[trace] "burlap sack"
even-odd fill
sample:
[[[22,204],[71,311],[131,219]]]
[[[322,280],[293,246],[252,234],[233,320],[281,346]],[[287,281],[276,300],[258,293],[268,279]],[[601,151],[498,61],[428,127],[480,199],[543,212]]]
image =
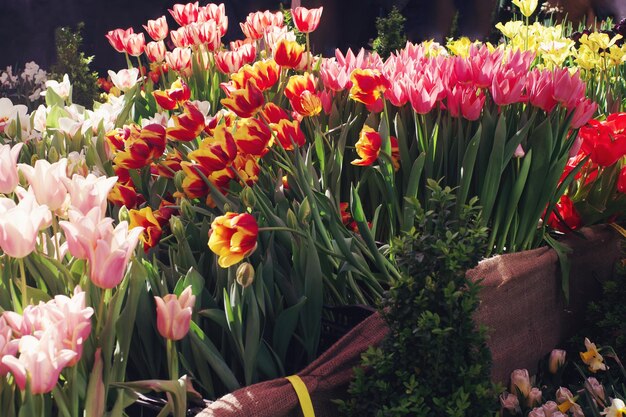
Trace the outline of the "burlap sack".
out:
[[[489,328],[489,344],[493,357],[492,380],[507,384],[511,370],[527,367],[532,373],[540,359],[563,340],[573,334],[583,317],[587,302],[600,294],[600,282],[611,276],[620,251],[618,234],[608,227],[601,226],[582,230],[584,238],[571,236],[562,241],[571,248],[570,303],[566,305],[563,297],[557,256],[554,251],[546,247],[530,251],[493,257],[485,260],[467,273],[468,278],[474,280],[482,279],[481,303],[475,317],[477,322]],[[331,400],[343,397],[352,375],[352,368],[358,364],[361,354],[371,345],[378,345],[388,332],[383,320],[375,313],[342,338],[314,362],[297,375],[302,378],[310,393],[316,417],[334,417],[339,414]],[[238,390],[221,398],[200,413],[197,417],[302,417],[296,393],[290,383],[283,378],[260,383]]]
[[[362,353],[370,346],[380,343],[388,332],[385,323],[378,314],[374,313],[333,345],[316,360],[298,374],[306,385],[310,394],[316,417],[335,417],[339,414],[332,400],[345,396],[346,389],[352,377],[352,368],[359,364]],[[295,392],[290,382],[282,378],[255,384],[238,390],[219,399],[196,416],[200,417],[302,417],[302,412]]]
[[[475,280],[483,278],[480,295],[481,303],[475,317],[476,321],[490,328],[488,344],[493,356],[492,380],[507,384],[512,370],[525,367],[532,373],[537,370],[538,361],[564,340],[573,336],[583,319],[587,303],[600,295],[602,282],[613,274],[615,264],[620,252],[618,234],[609,226],[598,226],[582,230],[583,238],[571,234],[561,241],[573,250],[570,255],[571,268],[570,279],[570,303],[566,305],[561,286],[561,278],[557,253],[547,247],[524,252],[498,256],[484,260],[475,268],[467,272],[468,278]]]

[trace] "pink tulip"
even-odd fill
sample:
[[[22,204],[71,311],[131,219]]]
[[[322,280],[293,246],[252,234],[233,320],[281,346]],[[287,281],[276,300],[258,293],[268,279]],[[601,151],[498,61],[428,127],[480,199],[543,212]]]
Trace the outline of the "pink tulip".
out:
[[[148,20],[147,25],[144,25],[145,30],[146,30],[151,38],[155,41],[162,41],[167,36],[168,32],[168,26],[165,15],[153,20]]]
[[[191,68],[191,58],[192,56],[190,48],[176,48],[172,51],[166,53],[166,57],[165,59],[168,66],[175,71],[179,72],[183,72]]]
[[[490,90],[494,102],[499,106],[503,106],[517,103],[522,101],[522,95],[526,82],[526,76],[517,74],[510,70],[506,71],[498,71],[493,79]]]
[[[106,235],[108,229],[112,228],[113,219],[106,217],[103,218],[101,208],[95,207],[85,215],[79,211],[71,210],[68,212],[70,221],[62,221],[58,223],[65,233],[68,250],[72,256],[78,259],[89,259],[90,255],[95,249],[96,243],[101,237]]]
[[[17,167],[17,162],[23,143],[18,143],[12,147],[9,145],[0,145],[0,193],[5,194],[9,194],[13,192],[19,181],[19,177]]]
[[[235,73],[246,64],[253,62],[256,56],[256,47],[252,44],[246,44],[232,51],[218,51],[215,55],[215,63],[219,71],[228,75]]]
[[[47,303],[56,308],[62,318],[57,324],[57,331],[61,336],[62,348],[68,349],[74,351],[77,355],[69,362],[67,366],[72,366],[78,362],[82,356],[84,342],[88,339],[91,331],[91,317],[94,312],[93,308],[85,306],[85,293],[77,286],[74,291],[74,295],[71,298],[63,295],[58,295],[51,301]]]
[[[181,27],[177,29],[170,32],[170,38],[172,42],[176,48],[185,48],[193,45],[193,39],[190,39],[188,35],[187,26]]]
[[[139,77],[139,68],[132,68],[130,69],[123,69],[117,72],[117,73],[111,70],[108,70],[108,73],[113,83],[118,89],[124,93],[128,91],[137,84]]]
[[[218,49],[221,44],[221,35],[217,28],[215,21],[211,20],[210,21],[199,23],[192,23],[186,26],[188,37],[193,40],[194,45],[207,45],[208,51],[214,51]]]
[[[20,339],[19,346],[20,357],[10,356],[3,356],[2,363],[7,366],[13,375],[18,386],[21,390],[25,390],[27,378],[29,380],[31,393],[35,395],[48,393],[52,391],[57,384],[61,371],[76,357],[77,353],[68,349],[57,349],[54,330],[50,329],[44,333],[40,340],[33,336],[24,336]]]
[[[550,71],[545,71],[533,70],[528,74],[526,90],[527,90],[529,96],[529,100],[532,105],[540,108],[549,114],[553,110],[557,103],[557,102],[554,98],[554,92],[553,73]]]
[[[117,177],[96,176],[93,174],[89,174],[85,177],[76,174],[70,179],[65,176],[62,180],[70,196],[70,206],[84,215],[88,213],[95,207],[99,207],[102,215],[106,212],[107,201],[107,197],[110,191],[117,182]]]
[[[162,337],[171,340],[181,340],[188,333],[190,325],[193,308],[195,304],[195,297],[192,293],[192,287],[188,285],[178,298],[173,294],[169,294],[162,298],[157,296],[155,298],[157,310],[157,328]]]
[[[146,45],[145,49],[145,53],[150,62],[160,63],[164,61],[166,52],[166,48],[164,43],[162,40],[157,42],[150,42]]]
[[[560,368],[562,368],[565,363],[566,355],[566,351],[561,349],[553,349],[550,355],[549,360],[549,373],[556,374]]]
[[[8,256],[16,258],[22,258],[30,254],[35,250],[37,238],[40,229],[44,226],[47,219],[50,215],[48,207],[44,205],[41,206],[37,205],[33,198],[25,198],[16,205],[12,200],[3,197],[0,201],[0,247]]]
[[[414,111],[419,114],[425,114],[431,111],[444,92],[442,84],[437,82],[432,82],[425,77],[423,77],[412,87],[409,93],[409,99]]]
[[[125,52],[125,45],[127,40],[130,35],[134,33],[133,28],[129,28],[125,30],[120,28],[108,32],[105,36],[116,51],[121,53]]]
[[[312,9],[307,9],[303,7],[296,7],[292,12],[293,20],[295,25],[299,31],[305,33],[309,33],[315,31],[318,27],[323,10],[323,7]]]
[[[589,99],[584,99],[580,101],[574,109],[574,114],[572,118],[571,125],[572,128],[575,129],[579,128],[585,125],[593,116],[597,110],[598,104]]]
[[[168,9],[170,13],[176,22],[181,26],[185,26],[198,20],[198,16],[199,12],[198,2],[193,3],[184,4],[175,4],[172,9]]]
[[[570,110],[574,109],[585,97],[586,86],[583,80],[582,81],[578,72],[576,72],[573,76],[566,67],[562,69],[555,69],[553,73],[553,82],[554,86],[553,93],[553,98]]]
[[[510,377],[511,385],[510,392],[518,392],[525,397],[528,397],[531,388],[530,383],[530,379],[529,374],[527,369],[517,369],[512,372]]]
[[[105,232],[96,242],[95,247],[89,255],[88,259],[90,262],[90,278],[93,283],[100,288],[107,289],[114,288],[123,280],[125,271],[130,258],[138,242],[140,236],[143,231],[143,227],[136,227],[128,231],[128,222],[124,221],[118,224],[115,229],[109,227]]]
[[[130,55],[137,57],[141,55],[144,51],[145,45],[146,44],[144,34],[140,33],[141,34],[130,34],[126,39],[124,45],[124,51]]]
[[[547,401],[549,402],[544,403],[541,407],[543,410],[546,417],[552,417],[558,410],[558,406],[556,402],[552,401]]]
[[[516,413],[516,410],[519,409],[519,400],[517,395],[505,392],[500,395],[500,401],[502,408],[506,409],[512,413]]]
[[[542,396],[542,391],[535,387],[533,387],[530,391],[527,400],[527,406],[530,407],[537,406],[542,403],[541,402]]]
[[[543,408],[539,407],[535,407],[529,412],[528,417],[547,417]]]
[[[222,37],[226,34],[228,26],[228,18],[225,12],[225,7],[223,3],[218,5],[210,3],[203,7],[199,7],[198,22],[205,22],[211,20],[215,21],[220,33],[220,37]]]
[[[40,159],[36,161],[34,167],[27,164],[19,164],[19,168],[25,175],[39,204],[46,204],[52,212],[61,208],[65,201],[67,194],[67,190],[63,182],[62,178],[66,178],[67,159],[63,158],[57,162],[50,164],[46,159]]]
[[[4,318],[0,316],[0,358],[6,356],[15,356],[18,350],[19,340],[13,338],[13,332],[12,327],[8,326]],[[4,377],[9,372],[9,368],[7,366],[0,362],[0,377]]]

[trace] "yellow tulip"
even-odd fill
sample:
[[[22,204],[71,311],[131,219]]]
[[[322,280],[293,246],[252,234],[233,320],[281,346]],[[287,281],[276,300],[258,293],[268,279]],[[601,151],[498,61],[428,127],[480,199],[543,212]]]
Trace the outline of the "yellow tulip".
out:
[[[518,6],[521,12],[525,17],[529,17],[533,14],[536,9],[538,5],[538,0],[512,0],[512,3],[517,6]]]

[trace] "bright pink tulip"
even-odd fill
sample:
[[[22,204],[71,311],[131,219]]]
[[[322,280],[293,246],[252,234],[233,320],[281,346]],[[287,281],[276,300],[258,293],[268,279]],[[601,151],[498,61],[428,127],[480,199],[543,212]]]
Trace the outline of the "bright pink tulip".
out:
[[[526,76],[516,74],[516,73],[510,70],[508,71],[498,71],[493,79],[490,91],[494,102],[499,106],[503,106],[508,105],[522,101],[522,95],[526,82]]]
[[[557,102],[554,98],[554,92],[553,73],[550,71],[545,71],[533,70],[528,74],[526,90],[527,90],[529,96],[529,100],[532,105],[540,108],[549,114],[553,110],[557,103]]]
[[[182,4],[175,4],[172,9],[168,9],[170,13],[176,22],[181,26],[185,26],[191,23],[195,23],[198,19],[199,10],[198,1],[194,3]]]
[[[130,258],[139,240],[139,236],[143,231],[143,227],[136,227],[129,231],[127,222],[123,221],[118,224],[115,229],[109,227],[104,234],[96,242],[95,249],[89,254],[90,268],[90,277],[92,282],[100,288],[107,289],[114,288],[123,280],[125,271]]]
[[[24,198],[17,205],[10,199],[2,198],[0,201],[0,248],[9,256],[16,258],[22,258],[30,254],[35,250],[37,237],[40,229],[44,226],[46,220],[50,214],[48,207],[44,205],[38,206],[33,198]]]
[[[0,145],[0,193],[5,194],[9,194],[13,192],[19,181],[17,166],[17,162],[23,143],[18,143],[12,147],[9,145]]]
[[[144,25],[145,30],[146,30],[151,38],[155,41],[162,41],[167,36],[168,32],[168,25],[165,16],[162,16],[155,20],[148,20],[147,25]]]
[[[13,375],[18,386],[21,390],[25,390],[27,378],[30,382],[30,389],[32,394],[43,394],[51,392],[57,384],[61,372],[78,354],[70,349],[57,349],[54,328],[44,332],[40,340],[33,336],[24,336],[20,339],[19,348],[20,354],[18,358],[11,356],[3,356],[2,363],[7,366]]]
[[[175,48],[172,52],[167,52],[165,60],[169,67],[175,71],[180,72],[185,72],[191,68],[191,60],[192,54],[190,48]]]
[[[109,41],[115,50],[121,53],[125,52],[125,48],[126,42],[129,36],[134,33],[133,28],[129,28],[125,30],[120,28],[113,30],[108,32],[105,36]]]
[[[442,84],[437,82],[432,82],[425,77],[420,79],[411,89],[409,93],[409,99],[414,111],[419,114],[425,114],[431,111],[444,92]]]
[[[295,25],[299,31],[305,33],[309,33],[315,31],[318,27],[323,10],[323,7],[312,9],[307,9],[303,7],[297,7],[292,10],[292,14],[293,20]]]
[[[180,340],[185,337],[189,330],[193,308],[195,304],[195,297],[192,293],[192,287],[188,285],[178,298],[175,294],[169,294],[162,298],[157,296],[155,299],[157,310],[157,328],[161,336],[170,340]]]
[[[584,99],[577,104],[574,109],[574,114],[571,123],[571,127],[575,129],[579,128],[587,124],[589,120],[593,117],[598,107],[598,104],[589,99]]]
[[[46,159],[40,159],[36,161],[34,167],[27,164],[19,164],[19,169],[23,172],[27,179],[39,204],[41,205],[45,204],[53,211],[60,209],[65,201],[67,194],[67,190],[63,182],[62,178],[66,178],[67,159],[63,158],[57,162],[50,164]]]
[[[141,55],[144,51],[146,42],[145,41],[145,37],[143,33],[138,34],[132,34],[127,37],[124,44],[124,51],[130,55],[137,57]]]
[[[116,183],[118,177],[109,177],[103,176],[97,177],[93,174],[89,174],[85,177],[75,174],[71,179],[67,178],[61,178],[66,187],[70,196],[70,206],[84,215],[88,213],[95,207],[99,207],[102,215],[106,212],[107,198],[109,193]]]
[[[553,98],[570,110],[575,108],[585,97],[586,86],[583,80],[582,81],[578,72],[572,75],[567,68],[554,70],[553,76],[554,78],[553,84],[554,82]]]
[[[160,63],[164,61],[166,52],[166,48],[164,43],[162,40],[157,42],[148,42],[145,48],[145,53],[150,62]]]

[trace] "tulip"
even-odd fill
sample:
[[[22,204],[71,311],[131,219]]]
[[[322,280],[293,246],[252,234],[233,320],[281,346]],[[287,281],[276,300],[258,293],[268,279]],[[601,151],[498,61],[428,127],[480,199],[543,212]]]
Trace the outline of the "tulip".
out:
[[[268,146],[272,139],[272,133],[267,124],[260,120],[255,118],[250,118],[246,119],[239,119],[237,122],[237,127],[233,135],[237,147],[240,152],[251,155],[262,156],[269,151]]]
[[[11,327],[7,325],[6,321],[4,317],[0,317],[0,358],[6,356],[15,356],[18,350],[19,339],[13,339],[13,331]],[[9,368],[0,361],[0,377],[5,377],[9,371]]]
[[[217,217],[212,223],[210,232],[208,245],[211,250],[219,256],[218,263],[222,268],[226,268],[239,262],[253,252],[257,246],[258,225],[254,217],[246,212],[242,214],[227,212],[225,215]]]
[[[317,96],[315,87],[316,81],[312,74],[306,73],[303,75],[295,75],[290,78],[285,89],[285,95],[289,100],[292,107],[296,112],[303,116],[313,116],[319,114],[322,109],[322,104],[320,98]]]
[[[368,105],[374,104],[381,96],[390,85],[386,78],[377,70],[365,69],[355,69],[351,74],[350,79],[352,83],[352,87],[350,90],[350,98]]]
[[[352,165],[363,166],[369,166],[373,164],[378,157],[381,148],[382,140],[380,134],[369,126],[364,126],[360,134],[359,139],[355,145],[357,153],[361,159],[355,160],[351,162]]]
[[[69,252],[74,257],[78,259],[89,259],[91,252],[95,250],[96,243],[102,236],[106,236],[108,229],[112,227],[113,219],[104,216],[104,212],[100,206],[96,206],[86,213],[71,209],[68,211],[69,221],[60,221],[59,224],[65,234]]]
[[[527,398],[527,406],[530,407],[537,406],[542,403],[541,402],[542,396],[542,391],[535,387],[531,388],[531,389]]]
[[[260,113],[262,116],[268,123],[273,124],[279,123],[281,120],[290,118],[287,114],[284,109],[271,102],[267,102]]]
[[[527,417],[547,417],[543,408],[538,407],[534,407],[529,413]]]
[[[222,37],[226,34],[228,26],[228,17],[226,16],[225,7],[223,3],[218,5],[210,3],[203,7],[199,7],[198,21],[203,22],[211,20],[216,22],[216,24],[220,32],[220,37]]]
[[[186,48],[193,45],[193,39],[189,38],[189,33],[186,26],[185,27],[181,27],[177,29],[170,32],[170,37],[172,42],[176,48]]]
[[[316,30],[319,24],[322,12],[323,12],[323,7],[318,8],[314,9],[307,9],[303,7],[297,7],[292,10],[292,14],[293,20],[295,25],[299,31],[304,33],[308,33],[312,32]]]
[[[183,339],[189,330],[194,304],[195,306],[195,297],[192,293],[192,287],[188,285],[178,298],[175,294],[167,294],[162,298],[155,295],[155,299],[157,316],[157,328],[161,336],[169,340],[179,340]]]
[[[519,401],[517,395],[505,392],[500,395],[500,401],[502,408],[506,409],[512,413],[516,413],[519,408]]]
[[[189,100],[191,92],[187,84],[179,77],[177,80],[173,82],[169,89],[164,91],[158,90],[154,91],[153,94],[157,104],[166,110],[172,110]]]
[[[569,196],[563,195],[555,206],[553,214],[552,212],[548,219],[548,225],[554,229],[566,233],[579,228],[582,224],[582,219]],[[558,212],[562,221],[558,217],[555,212]]]
[[[12,147],[9,145],[0,145],[0,193],[4,194],[8,194],[12,193],[19,182],[17,163],[20,151],[24,143],[18,143]]]
[[[43,334],[40,339],[30,335],[22,336],[19,343],[19,349],[20,353],[19,358],[7,355],[2,358],[2,363],[7,367],[13,375],[16,383],[21,391],[25,390],[27,378],[30,384],[30,390],[33,395],[48,393],[52,391],[57,384],[61,372],[78,354],[70,349],[57,349],[56,344],[54,329],[50,329]]]
[[[132,34],[134,34],[133,28],[129,28],[125,30],[120,28],[121,29],[116,29],[108,32],[105,36],[116,51],[121,53],[125,52],[125,45],[128,37]]]
[[[255,273],[254,268],[249,262],[244,262],[237,268],[236,275],[236,281],[242,288],[246,288],[250,286],[254,281]]]
[[[76,355],[66,366],[73,366],[82,358],[83,346],[89,337],[91,330],[91,317],[94,312],[93,308],[85,306],[85,298],[86,294],[77,285],[71,298],[63,295],[56,295],[54,299],[47,303],[49,307],[58,311],[59,320],[57,323],[57,330],[61,336],[61,347],[76,352]]]
[[[125,39],[124,48],[125,52],[132,56],[138,57],[144,52],[146,41],[145,43],[145,38],[143,33],[138,34],[131,34]]]
[[[66,100],[70,97],[71,91],[71,86],[69,78],[67,74],[64,74],[63,78],[61,82],[54,80],[49,80],[45,82],[46,89],[50,88],[60,97],[64,100]],[[44,95],[46,93],[41,93]]]
[[[518,392],[524,397],[528,398],[531,388],[529,374],[527,369],[517,369],[512,372],[510,377],[511,381],[511,392]]]
[[[521,12],[525,17],[529,17],[533,14],[536,9],[538,5],[538,0],[512,0],[512,3],[519,7]]]
[[[193,3],[184,4],[175,4],[172,9],[168,9],[170,13],[178,25],[185,26],[198,20],[199,9],[198,6],[198,2]]]
[[[199,23],[201,22],[189,24],[187,28],[189,40],[193,39],[193,45],[206,45],[209,51],[213,51],[218,50],[221,44],[221,36],[215,21],[211,20],[210,21]]]
[[[124,206],[129,209],[134,208],[144,200],[142,195],[138,193],[133,182],[129,180],[125,181],[118,181],[114,186],[107,197],[108,201],[119,207]],[[120,171],[116,171],[117,174]]]
[[[143,232],[140,236],[140,239],[143,243],[144,251],[146,252],[151,248],[157,245],[162,235],[162,228],[160,223],[156,218],[151,207],[148,206],[140,210],[131,209],[129,212],[130,221],[129,226],[130,230],[136,227],[143,227]]]
[[[153,40],[158,42],[164,40],[168,33],[168,25],[165,16],[162,16],[155,20],[148,20],[147,25],[144,25],[145,30],[147,31],[149,35]]]
[[[129,138],[124,143],[124,150],[119,152],[115,155],[114,162],[116,166],[127,169],[139,169],[150,164],[154,160],[159,159],[163,154],[166,144],[166,130],[161,124],[150,124],[140,128],[135,124],[131,125]]]
[[[99,207],[101,214],[105,214],[106,208],[107,196],[110,191],[117,181],[117,177],[109,177],[103,176],[97,177],[93,174],[89,174],[85,177],[75,174],[71,179],[67,178],[61,178],[70,196],[70,205],[73,209],[78,211],[85,215],[95,207]]]
[[[100,288],[109,289],[116,287],[123,280],[125,271],[130,258],[139,240],[139,236],[143,231],[143,227],[136,227],[129,231],[128,224],[126,221],[122,221],[114,229],[110,227],[104,230],[104,234],[97,240],[94,249],[90,252],[88,260],[90,261],[90,278],[93,283]]]
[[[273,49],[273,55],[274,59],[278,65],[288,68],[294,68],[298,66],[302,58],[305,48],[304,46],[299,44],[295,41],[291,41],[286,39],[280,39]]]
[[[166,52],[165,59],[168,67],[178,72],[185,72],[191,68],[191,60],[192,54],[190,48],[182,48],[178,47],[171,52]]]
[[[215,63],[218,70],[223,73],[229,75],[238,71],[244,65],[253,62],[256,55],[256,50],[253,44],[247,44],[233,51],[218,51],[215,56]]]
[[[181,185],[187,197],[192,198],[201,198],[206,197],[209,192],[209,189],[203,177],[207,178],[212,174],[209,170],[199,164],[193,162],[183,161],[181,163],[181,167],[184,174],[184,178]]]
[[[5,198],[0,198],[0,248],[9,256],[16,258],[24,258],[35,250],[37,238],[39,231],[47,225],[48,220],[51,220],[50,213],[48,207],[44,205],[37,205],[34,198],[27,193],[23,193],[23,199],[16,205],[11,199]]]
[[[118,89],[124,93],[128,91],[137,84],[139,73],[139,68],[132,68],[130,69],[123,69],[117,72],[117,73],[111,70],[107,71],[113,83]]]
[[[167,50],[166,49],[165,44],[162,40],[157,42],[148,42],[145,48],[145,53],[150,62],[161,63],[165,60]]]
[[[566,357],[566,351],[559,349],[553,349],[550,355],[549,360],[549,373],[556,374],[560,368],[564,365]]]
[[[221,99],[221,104],[228,108],[240,117],[245,118],[251,117],[259,111],[265,102],[265,100],[261,90],[257,87],[257,83],[253,80],[249,80],[244,87],[227,93],[227,98]]]
[[[193,104],[188,102],[183,105],[184,113],[180,115],[172,117],[174,125],[173,127],[168,127],[166,131],[169,139],[187,142],[192,141],[201,134],[205,127],[205,118],[201,111]]]
[[[233,162],[233,166],[237,172],[239,177],[240,181],[246,184],[251,187],[258,181],[258,176],[260,172],[259,157],[249,154],[238,154]]]
[[[248,15],[245,22],[240,24],[241,29],[245,36],[252,39],[257,40],[262,38],[267,27],[274,26],[282,27],[284,16],[281,12],[272,13],[268,11],[263,12],[255,12]]]
[[[220,125],[215,129],[213,138],[207,138],[202,141],[198,149],[189,153],[188,158],[193,161],[197,162],[211,172],[224,169],[230,166],[237,155],[237,147],[232,135],[224,125]]]
[[[594,373],[600,370],[606,370],[607,368],[606,364],[603,363],[603,357],[599,352],[595,344],[591,342],[586,337],[584,343],[587,350],[584,352],[580,352],[580,356],[584,363],[588,365],[590,371]]]
[[[604,402],[606,399],[605,391],[603,386],[597,379],[593,377],[588,377],[585,383],[586,389],[592,393],[594,397]]]
[[[273,131],[274,132],[279,143],[285,150],[293,150],[297,146],[303,146],[306,142],[306,138],[300,127],[300,122],[296,120],[290,121],[287,119],[282,119],[277,123],[271,123],[270,126]]]

